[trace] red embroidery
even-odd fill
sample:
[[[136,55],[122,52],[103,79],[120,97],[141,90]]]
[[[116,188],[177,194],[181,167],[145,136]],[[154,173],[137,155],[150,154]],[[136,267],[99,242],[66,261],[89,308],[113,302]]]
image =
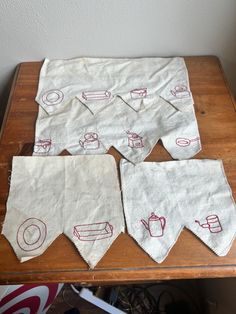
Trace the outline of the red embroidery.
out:
[[[163,217],[159,217],[153,212],[152,211],[150,218],[149,216],[147,223],[146,221],[142,219],[141,221],[145,228],[148,230],[151,237],[161,237],[164,235],[164,231],[166,224],[166,219]]]
[[[184,138],[176,138],[176,144],[181,147],[185,147],[190,145],[192,143],[201,140],[199,139],[201,138],[197,137],[192,139]]]
[[[89,132],[84,135],[84,140],[80,140],[79,143],[82,148],[86,150],[95,150],[99,148],[100,146],[100,142],[98,138],[98,134],[93,132]]]
[[[111,95],[111,93],[109,91],[105,90],[106,91],[90,91],[82,92],[82,96],[85,100],[89,101],[90,100],[100,100],[109,99]]]
[[[73,231],[74,236],[75,236],[81,241],[94,241],[101,240],[107,238],[112,237],[113,233],[113,226],[108,222],[100,222],[98,223],[86,224],[78,225],[74,226]]]
[[[53,89],[55,90],[50,90],[44,93],[42,97],[42,101],[48,106],[56,105],[62,102],[64,95],[62,91],[57,89]]]
[[[128,131],[126,132],[128,136],[128,146],[132,148],[143,148],[144,146],[142,138],[143,140],[143,138],[136,133]]]
[[[217,215],[210,215],[205,218],[206,219],[206,223],[204,223],[200,224],[201,223],[197,220],[194,221],[197,223],[198,223],[200,227],[204,228],[208,228],[211,233],[218,233],[222,231],[223,231],[219,218]]]
[[[47,229],[46,225],[42,220],[35,218],[28,218],[22,223],[18,229],[17,234],[17,242],[20,248],[24,251],[32,251],[37,249],[42,246],[46,238],[47,233]],[[36,235],[36,239],[32,240],[32,235]]]
[[[188,86],[182,85],[176,85],[174,89],[170,91],[173,96],[180,99],[185,98],[186,98],[190,97],[190,93],[187,87]]]
[[[136,99],[145,98],[147,95],[147,88],[141,88],[139,89],[134,89],[130,91],[130,94],[132,99]]]
[[[34,152],[38,154],[45,154],[49,152],[51,148],[52,142],[50,139],[47,139],[41,140],[40,139],[36,142],[35,143],[34,148]]]

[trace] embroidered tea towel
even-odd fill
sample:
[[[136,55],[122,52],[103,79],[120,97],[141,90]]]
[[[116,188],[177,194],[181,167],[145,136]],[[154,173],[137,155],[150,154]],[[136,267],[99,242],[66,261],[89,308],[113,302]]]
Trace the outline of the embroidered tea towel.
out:
[[[81,255],[92,269],[103,256],[121,232],[124,232],[125,225],[124,221],[123,210],[115,160],[111,155],[102,155],[100,156],[80,156],[83,161],[80,163],[75,159],[69,164],[67,170],[70,175],[70,189],[67,189],[64,213],[64,233],[75,245]]]
[[[174,159],[185,159],[193,156],[201,150],[201,146],[198,128],[193,105],[193,99],[190,90],[187,70],[183,58],[150,58],[128,59],[80,58],[69,60],[45,60],[40,73],[39,87],[36,100],[40,105],[36,125],[34,155],[57,155],[65,148],[73,154],[103,154],[112,146],[122,150],[122,154],[133,163],[143,161],[161,136],[162,143]],[[180,112],[170,121],[166,121],[166,117],[162,117],[163,111],[176,111]],[[148,114],[152,123],[143,123]],[[118,100],[117,95],[126,104],[127,110]],[[180,120],[186,119],[184,125]],[[126,117],[127,123],[123,123]],[[171,123],[171,131],[168,129]]]
[[[124,231],[124,222],[115,161],[109,154],[102,156],[80,156],[46,157],[14,157],[12,172],[10,191],[7,203],[7,211],[2,232],[11,244],[18,258],[22,262],[41,255],[60,234],[64,233],[75,245],[86,262],[93,268],[106,252],[119,234]]]
[[[122,98],[117,96],[112,99],[108,105],[95,115],[92,115],[79,100],[71,105],[71,109],[66,114],[70,117],[68,126],[64,126],[64,121],[65,113],[62,111],[54,115],[41,119],[41,123],[36,125],[36,133],[41,133],[41,140],[37,140],[34,147],[34,155],[55,155],[60,153],[63,149],[67,149],[72,155],[79,154],[102,154],[108,151],[111,146],[114,146],[122,155],[133,163],[137,163],[142,161],[148,156],[159,139],[165,136],[165,141],[170,147],[171,154],[175,158],[188,158],[195,154],[196,146],[180,147],[176,144],[176,140],[180,134],[188,133],[194,134],[195,130],[194,120],[186,119],[186,114],[178,110],[159,96],[154,100],[145,99],[142,103],[142,108],[137,112],[131,107],[126,104]]]
[[[53,60],[45,59],[40,72],[38,91],[36,96],[36,100],[44,110],[50,114],[55,112],[60,108],[65,106],[71,100],[77,97],[95,114],[108,103],[113,96],[118,95],[137,110],[139,110],[141,104],[141,100],[145,98],[154,98],[157,94],[184,111],[189,111],[193,106],[193,99],[190,89],[187,69],[183,58],[179,57],[173,58],[77,58],[65,60]]]
[[[145,162],[134,165],[122,159],[120,166],[122,187],[123,203],[127,228],[128,232],[147,253],[156,261],[160,263],[165,259],[169,251],[176,241],[184,225],[179,216],[179,212],[177,208],[173,207],[173,203],[171,189],[167,175],[164,169],[155,167],[156,163]]]
[[[18,157],[13,157],[10,188],[7,204],[7,210],[2,230],[2,234],[7,238],[20,261],[24,262],[34,257],[41,255],[46,249],[63,231],[63,223],[61,214],[64,198],[64,158],[58,157],[53,158],[25,157],[20,156]]]
[[[178,190],[177,196],[185,222],[185,226],[190,230],[198,237],[212,250],[219,256],[225,256],[229,251],[235,237],[236,231],[236,207],[232,196],[232,192],[227,180],[224,169],[222,160],[189,160],[179,162],[180,166],[173,167],[170,163],[167,165],[168,173],[172,174],[171,178],[173,190]],[[186,182],[183,178],[187,177]],[[174,181],[172,178],[178,178]],[[190,197],[187,196],[189,192]]]
[[[222,161],[216,160],[195,160],[163,162],[159,163],[153,162],[145,162],[134,165],[122,159],[120,166],[122,185],[123,202],[128,232],[149,255],[156,261],[160,263],[165,259],[169,251],[176,241],[183,227],[187,227],[195,234],[210,248],[218,255],[222,256],[226,255],[230,248],[235,237],[236,227],[236,208],[233,200],[231,191],[224,173]]]

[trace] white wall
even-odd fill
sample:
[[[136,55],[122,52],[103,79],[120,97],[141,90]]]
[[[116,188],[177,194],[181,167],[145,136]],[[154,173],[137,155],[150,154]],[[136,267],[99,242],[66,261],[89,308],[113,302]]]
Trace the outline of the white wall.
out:
[[[188,55],[203,55],[212,54],[220,57],[235,95],[236,92],[236,0],[0,0],[0,95],[2,94],[6,84],[16,64],[23,61],[40,60],[45,57],[54,58],[68,58],[78,56],[163,56]]]

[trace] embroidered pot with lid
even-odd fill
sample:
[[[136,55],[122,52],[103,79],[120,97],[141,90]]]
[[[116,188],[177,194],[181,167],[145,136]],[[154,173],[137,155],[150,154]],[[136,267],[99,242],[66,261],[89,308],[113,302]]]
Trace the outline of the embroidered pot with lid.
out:
[[[146,229],[148,230],[151,237],[161,237],[164,235],[164,231],[166,224],[166,219],[163,217],[159,217],[153,212],[152,212],[148,219],[148,221],[145,221],[143,218],[141,221]]]

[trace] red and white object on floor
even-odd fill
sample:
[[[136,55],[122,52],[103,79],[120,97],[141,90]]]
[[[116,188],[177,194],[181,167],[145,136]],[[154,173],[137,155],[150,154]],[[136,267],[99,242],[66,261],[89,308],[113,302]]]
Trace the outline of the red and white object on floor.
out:
[[[28,284],[26,285],[6,285],[0,287],[0,314],[36,314],[42,314],[46,313],[58,294],[62,288],[64,284],[46,284],[42,285],[32,284]]]
[[[124,312],[110,304],[99,298],[94,295],[93,294],[90,290],[86,288],[82,288],[81,291],[78,291],[72,284],[71,287],[75,293],[76,293],[82,298],[100,308],[104,310],[108,313],[113,314],[122,314],[126,313]]]

